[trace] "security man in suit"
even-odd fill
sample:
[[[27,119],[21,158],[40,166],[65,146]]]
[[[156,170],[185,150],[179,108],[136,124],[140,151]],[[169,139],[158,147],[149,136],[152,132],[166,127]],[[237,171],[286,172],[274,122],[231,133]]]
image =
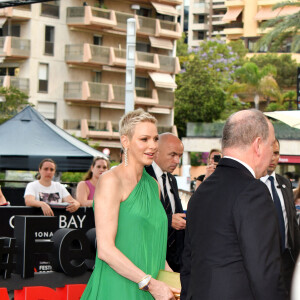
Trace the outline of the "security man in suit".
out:
[[[180,273],[182,288],[180,300],[286,300],[286,293],[281,272],[281,263],[280,242],[278,220],[272,199],[266,186],[259,179],[264,175],[272,157],[273,149],[273,144],[275,140],[274,128],[261,111],[253,109],[236,112],[228,118],[223,128],[222,145],[222,152],[223,156],[215,170],[199,187],[192,196],[188,204],[185,235],[185,245],[182,257],[183,261],[183,266]]]
[[[161,200],[166,212],[168,220],[168,232],[167,255],[167,262],[173,271],[179,272],[181,267],[182,262],[181,258],[184,242],[184,232],[186,225],[185,215],[183,212],[181,201],[179,197],[177,182],[175,177],[171,174],[179,164],[184,148],[180,139],[171,133],[164,133],[159,136],[158,149],[153,162],[151,166],[146,167],[146,171],[154,178],[158,181],[161,191]]]
[[[273,199],[278,217],[280,231],[281,241],[282,271],[287,290],[290,291],[292,277],[296,261],[299,253],[300,243],[300,237],[299,228],[297,222],[292,186],[290,181],[281,175],[275,173],[276,166],[278,165],[280,154],[280,145],[278,140],[276,139],[273,146],[273,156],[267,170],[267,175],[261,178],[261,181],[265,183],[267,186]]]

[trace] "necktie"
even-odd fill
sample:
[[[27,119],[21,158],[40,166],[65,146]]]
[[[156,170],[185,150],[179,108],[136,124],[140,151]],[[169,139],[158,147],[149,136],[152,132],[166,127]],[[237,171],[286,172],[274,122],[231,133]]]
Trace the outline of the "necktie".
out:
[[[166,175],[164,172],[162,175],[163,185],[164,207],[167,214],[172,214],[172,209],[169,196],[167,190],[166,179]]]
[[[271,183],[271,187],[272,191],[273,199],[277,213],[279,222],[279,225],[281,237],[281,243],[282,251],[284,251],[285,247],[285,226],[282,208],[281,204],[280,199],[276,190],[274,183],[274,178],[271,176],[270,175],[268,179],[269,179]]]
[[[169,196],[167,192],[166,178],[166,174],[164,173],[162,174],[163,186],[164,206],[165,210],[167,215],[172,214],[172,209]],[[168,230],[168,238],[167,243],[168,247],[170,247],[174,244],[175,240],[175,230],[172,228]]]

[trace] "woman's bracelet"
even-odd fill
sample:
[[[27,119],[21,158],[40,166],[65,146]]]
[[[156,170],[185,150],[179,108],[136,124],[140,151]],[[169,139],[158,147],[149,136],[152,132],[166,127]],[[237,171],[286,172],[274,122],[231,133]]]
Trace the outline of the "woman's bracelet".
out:
[[[148,287],[150,281],[152,277],[151,275],[146,275],[139,283],[138,281],[138,285],[139,289],[146,291],[150,290],[149,289],[149,285]]]

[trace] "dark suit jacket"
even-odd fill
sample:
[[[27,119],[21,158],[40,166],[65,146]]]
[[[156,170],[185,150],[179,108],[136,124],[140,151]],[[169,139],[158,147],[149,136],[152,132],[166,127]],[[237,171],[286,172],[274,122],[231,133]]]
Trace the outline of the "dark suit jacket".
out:
[[[181,279],[182,287],[181,300],[191,299],[196,300],[284,300],[286,295],[280,269],[281,263],[279,229],[275,208],[267,187],[261,181],[254,178],[246,167],[234,160],[223,158],[213,174],[199,186],[189,202],[187,213],[187,225],[185,237],[185,246],[183,254],[183,268],[181,272]]]
[[[174,268],[174,264],[179,266],[179,268],[182,264],[182,259],[181,259],[184,243],[184,234],[185,230],[175,230],[174,234],[175,234],[175,237],[176,249],[175,253],[168,253],[167,258],[168,263]],[[183,210],[180,198],[179,196],[177,183],[176,179],[172,174],[168,173],[167,173],[169,181],[171,187],[171,191],[174,196],[175,204],[175,213],[183,213]],[[157,180],[153,167],[151,165],[145,167],[146,170],[151,176]],[[172,214],[167,214],[168,222],[168,227],[169,235],[172,230],[174,230],[171,226],[172,220]],[[163,205],[164,205],[163,201],[162,190],[160,197]],[[167,248],[167,252],[169,252],[168,250]]]
[[[276,174],[276,179],[281,189],[285,205],[288,223],[288,242],[289,246],[291,249],[291,253],[293,257],[293,260],[296,261],[299,253],[300,245],[300,238],[299,227],[297,221],[296,212],[295,208],[293,192],[291,182],[283,176]]]

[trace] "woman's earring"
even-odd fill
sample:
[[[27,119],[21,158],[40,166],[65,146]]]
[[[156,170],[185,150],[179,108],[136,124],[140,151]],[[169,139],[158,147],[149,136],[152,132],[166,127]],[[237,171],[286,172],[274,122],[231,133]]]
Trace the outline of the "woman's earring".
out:
[[[128,152],[126,147],[124,150],[124,157],[125,163],[125,167],[128,166]]]

